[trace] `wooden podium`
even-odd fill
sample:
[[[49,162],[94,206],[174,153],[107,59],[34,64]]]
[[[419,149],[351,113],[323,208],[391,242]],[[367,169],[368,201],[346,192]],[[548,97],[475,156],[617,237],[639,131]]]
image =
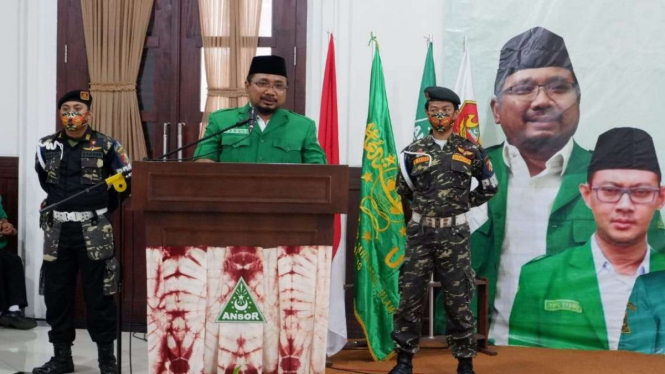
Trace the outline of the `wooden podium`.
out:
[[[144,213],[147,254],[147,312],[150,373],[231,373],[238,367],[242,373],[325,373],[329,285],[333,235],[333,216],[347,211],[349,167],[313,165],[136,162],[133,169],[132,209]]]

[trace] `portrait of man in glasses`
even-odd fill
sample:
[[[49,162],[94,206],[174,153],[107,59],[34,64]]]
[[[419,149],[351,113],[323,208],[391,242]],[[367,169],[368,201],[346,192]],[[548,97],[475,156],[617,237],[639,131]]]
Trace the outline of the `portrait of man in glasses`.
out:
[[[257,56],[253,58],[245,83],[245,92],[250,102],[242,107],[219,110],[209,115],[209,122],[203,137],[212,136],[197,145],[194,157],[197,162],[285,163],[326,164],[326,156],[317,139],[316,126],[313,120],[301,115],[282,108],[286,101],[288,86],[287,69],[284,57],[274,56]],[[236,127],[235,123],[248,120],[252,113],[256,113],[256,123],[249,123]],[[227,128],[229,131],[219,132]]]
[[[508,344],[510,314],[512,310],[522,266],[537,257],[556,254],[569,248],[584,244],[595,230],[596,225],[577,188],[585,179],[592,152],[581,147],[573,140],[580,118],[581,88],[563,38],[543,27],[534,27],[510,39],[501,49],[491,108],[496,123],[501,126],[506,138],[505,142],[486,150],[500,185],[504,186],[485,207],[472,209],[469,213],[470,221],[478,223],[471,237],[472,263],[477,274],[488,279],[491,322],[490,337],[498,346]],[[650,233],[650,243],[661,249],[665,243],[665,230],[657,225],[661,218],[658,214],[654,219],[653,230],[656,234]]]
[[[535,259],[522,267],[518,289],[510,319],[510,344],[530,346],[573,349],[618,349],[626,306],[637,277],[650,272],[665,270],[665,254],[654,249],[647,244],[647,232],[656,212],[663,207],[665,200],[665,187],[661,187],[661,173],[652,138],[644,130],[633,128],[614,128],[599,136],[588,170],[586,183],[579,184],[579,192],[585,204],[592,213],[597,227],[585,245],[565,250],[559,254]]]

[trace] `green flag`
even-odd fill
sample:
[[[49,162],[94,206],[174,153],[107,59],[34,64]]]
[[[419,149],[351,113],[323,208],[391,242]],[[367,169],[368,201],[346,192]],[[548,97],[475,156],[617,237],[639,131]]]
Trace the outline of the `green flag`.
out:
[[[401,200],[395,189],[396,177],[399,169],[393,135],[378,44],[374,38],[375,52],[371,74],[368,119],[365,134],[361,181],[359,225],[354,252],[356,263],[355,294],[354,302],[355,314],[364,331],[372,357],[376,360],[385,360],[391,358],[394,346],[391,336],[393,329],[393,314],[399,306],[399,293],[398,284],[399,268],[404,257],[404,249],[406,230]]]
[[[426,100],[424,93],[425,88],[436,85],[436,79],[433,55],[433,46],[431,41],[429,41],[426,59],[420,88],[415,120],[414,136],[414,140],[420,139],[426,136],[429,132],[430,126],[426,112],[424,107]]]

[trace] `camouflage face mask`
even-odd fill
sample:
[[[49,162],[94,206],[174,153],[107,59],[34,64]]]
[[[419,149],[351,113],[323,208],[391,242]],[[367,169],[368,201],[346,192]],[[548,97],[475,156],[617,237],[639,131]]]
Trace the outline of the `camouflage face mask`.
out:
[[[75,131],[86,123],[86,118],[81,112],[75,111],[77,112],[66,112],[61,114],[61,121],[66,130],[71,131]]]
[[[454,122],[451,115],[443,112],[437,112],[437,113],[430,115],[430,123],[435,131],[440,132],[445,132],[452,126]]]

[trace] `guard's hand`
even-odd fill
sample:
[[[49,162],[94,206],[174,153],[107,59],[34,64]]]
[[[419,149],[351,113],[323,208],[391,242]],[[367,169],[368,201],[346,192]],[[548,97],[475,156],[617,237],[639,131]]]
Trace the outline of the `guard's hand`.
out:
[[[0,234],[5,235],[11,235],[15,234],[16,231],[13,225],[7,221],[3,221],[0,225]]]

